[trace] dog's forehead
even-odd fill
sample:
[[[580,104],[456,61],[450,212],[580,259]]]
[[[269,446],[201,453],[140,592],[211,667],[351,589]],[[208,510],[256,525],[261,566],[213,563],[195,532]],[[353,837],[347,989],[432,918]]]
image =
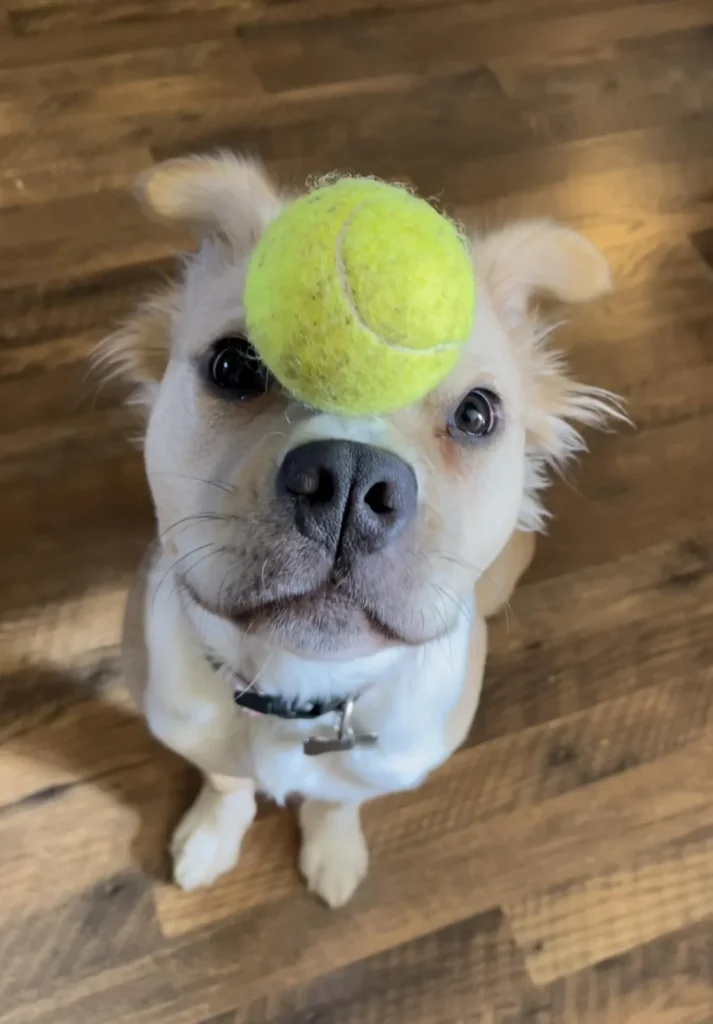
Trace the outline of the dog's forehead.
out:
[[[248,258],[231,252],[229,259],[215,242],[205,242],[197,253],[186,261],[181,287],[181,297],[173,322],[174,341],[182,349],[191,352],[201,351],[222,335],[244,329],[243,295]]]
[[[174,316],[173,340],[182,352],[191,355],[202,353],[217,339],[233,332],[241,332],[245,328],[243,298],[249,253],[241,253],[225,247],[218,241],[209,239],[203,242],[198,252],[186,260],[181,289],[181,298]],[[454,371],[444,385],[446,392],[455,394],[473,381],[507,389],[517,371],[517,365],[508,335],[494,309],[485,288],[480,285],[473,332]]]
[[[464,348],[459,362],[446,381],[447,388],[456,392],[475,386],[492,386],[495,390],[509,392],[519,377],[517,355],[510,336],[490,301],[486,292],[481,288],[479,295],[471,338]]]

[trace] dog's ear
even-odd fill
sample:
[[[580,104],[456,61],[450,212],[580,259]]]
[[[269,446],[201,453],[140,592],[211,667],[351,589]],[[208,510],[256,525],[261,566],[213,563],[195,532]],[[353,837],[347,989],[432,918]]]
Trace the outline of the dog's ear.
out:
[[[550,295],[562,302],[577,303],[592,300],[608,292],[612,284],[610,268],[605,258],[591,242],[578,232],[548,220],[523,221],[495,232],[474,243],[474,257],[477,273],[485,285],[498,312],[508,324],[515,324],[524,317],[532,298],[538,294]]]
[[[570,376],[563,358],[551,345],[552,326],[540,323],[530,311],[531,300],[539,295],[550,296],[563,303],[579,303],[592,300],[610,291],[612,282],[607,260],[592,243],[577,232],[547,220],[536,220],[517,223],[476,241],[473,249],[476,271],[509,334],[520,365],[525,391],[525,418],[527,433],[527,481],[520,516],[520,527],[527,530],[542,529],[546,516],[540,493],[547,484],[548,468],[562,469],[570,459],[586,447],[580,429],[584,426],[603,427],[613,420],[627,421],[620,401],[615,395],[597,388],[579,384]]]
[[[169,360],[172,318],[175,306],[178,300],[178,292],[170,286],[150,300],[142,304],[132,316],[97,347],[93,359],[93,368],[104,381],[119,380],[131,386],[130,403],[148,409],[152,404]]]
[[[224,235],[231,242],[253,242],[278,212],[282,205],[279,195],[262,167],[255,161],[226,152],[211,156],[197,156],[165,162],[143,173],[136,183],[135,191],[149,212],[160,219],[191,224],[201,233]]]

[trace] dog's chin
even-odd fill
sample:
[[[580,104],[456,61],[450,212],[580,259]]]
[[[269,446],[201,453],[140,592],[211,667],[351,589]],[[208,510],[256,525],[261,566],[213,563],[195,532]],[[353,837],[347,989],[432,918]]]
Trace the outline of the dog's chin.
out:
[[[330,586],[324,586],[312,593],[279,600],[251,601],[249,605],[237,604],[218,606],[183,579],[181,583],[183,589],[193,603],[239,627],[243,631],[273,646],[299,654],[335,658],[365,655],[394,645],[413,644],[414,640],[403,637],[356,601]]]
[[[370,653],[404,641],[383,624],[375,619],[356,603],[336,593],[321,592],[292,599],[286,602],[271,603],[243,612],[234,613],[230,618],[250,635],[257,636],[271,645],[300,654],[334,657],[352,657]]]

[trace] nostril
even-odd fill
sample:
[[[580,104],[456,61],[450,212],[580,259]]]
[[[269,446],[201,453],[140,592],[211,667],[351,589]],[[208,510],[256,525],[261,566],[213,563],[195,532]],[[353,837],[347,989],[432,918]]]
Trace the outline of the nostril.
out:
[[[293,474],[287,483],[286,489],[293,497],[305,497],[315,503],[328,503],[333,500],[335,493],[335,486],[333,474],[327,469],[317,466],[311,466]]]
[[[376,515],[386,515],[395,511],[397,506],[397,498],[396,489],[393,483],[388,481],[381,481],[371,486],[364,498],[364,502]]]
[[[291,518],[292,523],[302,536],[317,543],[334,557],[348,560],[360,555],[372,554],[387,546],[413,519],[418,507],[418,486],[415,473],[411,466],[393,453],[361,443],[335,439],[308,442],[287,452],[277,472],[275,484],[281,512]]]

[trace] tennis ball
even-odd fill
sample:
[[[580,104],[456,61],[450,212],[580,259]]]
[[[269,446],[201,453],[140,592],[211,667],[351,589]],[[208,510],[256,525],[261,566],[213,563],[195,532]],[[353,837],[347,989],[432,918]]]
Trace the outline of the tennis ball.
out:
[[[248,337],[261,358],[280,383],[299,400],[320,410],[347,415],[371,415],[389,412],[420,399],[453,369],[472,328],[475,300],[475,280],[467,246],[454,225],[429,205],[402,188],[371,179],[342,179],[318,188],[292,203],[267,227],[254,252],[248,268],[244,299]]]

